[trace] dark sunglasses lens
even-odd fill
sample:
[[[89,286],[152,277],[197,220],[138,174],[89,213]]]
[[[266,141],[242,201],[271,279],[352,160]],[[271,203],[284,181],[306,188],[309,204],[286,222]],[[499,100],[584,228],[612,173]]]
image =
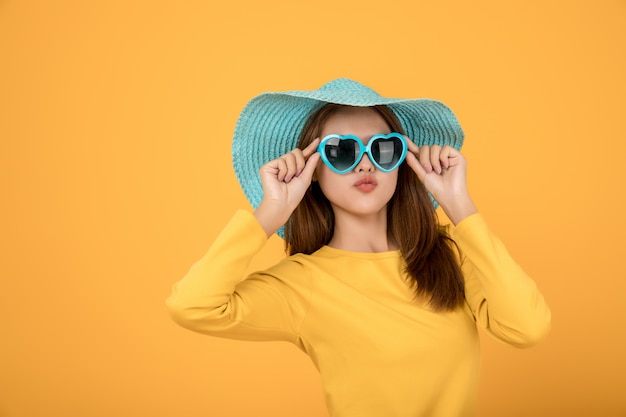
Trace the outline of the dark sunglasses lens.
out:
[[[371,155],[375,162],[383,168],[386,169],[392,169],[397,165],[403,151],[403,146],[402,141],[398,138],[392,138],[386,139],[378,139],[371,145]]]
[[[339,171],[344,171],[351,167],[355,162],[360,150],[355,140],[347,139],[340,140],[339,138],[332,138],[324,145],[324,152],[329,163],[333,165],[333,167]]]

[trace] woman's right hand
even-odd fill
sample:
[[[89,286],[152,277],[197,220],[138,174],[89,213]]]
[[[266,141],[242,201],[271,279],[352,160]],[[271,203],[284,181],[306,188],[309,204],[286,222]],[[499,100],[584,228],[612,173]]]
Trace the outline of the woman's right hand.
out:
[[[254,214],[257,219],[269,237],[284,224],[300,202],[311,183],[313,174],[320,158],[319,154],[316,150],[320,140],[317,138],[303,150],[297,148],[262,166],[259,172],[263,190],[263,199]]]

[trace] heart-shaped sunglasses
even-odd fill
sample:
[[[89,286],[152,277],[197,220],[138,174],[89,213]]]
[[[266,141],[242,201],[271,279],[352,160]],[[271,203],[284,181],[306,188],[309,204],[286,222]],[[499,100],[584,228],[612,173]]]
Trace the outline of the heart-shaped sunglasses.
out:
[[[344,174],[350,171],[356,167],[362,158],[363,154],[367,154],[371,162],[380,170],[384,172],[390,172],[397,168],[405,159],[408,147],[405,138],[399,133],[393,132],[388,134],[379,134],[372,136],[365,146],[358,137],[351,135],[346,135],[330,134],[322,139],[317,149],[320,154],[323,161],[330,169],[339,174]]]

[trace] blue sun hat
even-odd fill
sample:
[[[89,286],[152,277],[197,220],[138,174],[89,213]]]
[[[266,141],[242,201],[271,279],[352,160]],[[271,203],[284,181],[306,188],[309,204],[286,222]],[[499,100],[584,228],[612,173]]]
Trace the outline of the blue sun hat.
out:
[[[311,115],[328,103],[366,107],[386,104],[399,120],[407,136],[419,146],[428,145],[449,145],[459,150],[463,144],[464,134],[454,113],[442,102],[430,99],[417,99],[385,98],[369,87],[347,78],[340,78],[326,83],[317,90],[308,91],[300,90],[263,93],[253,98],[246,104],[239,117],[235,127],[232,148],[233,166],[238,180],[249,202],[256,209],[262,200],[263,194],[259,171],[264,164],[279,157],[295,148],[305,123]],[[277,233],[282,237],[282,227]]]

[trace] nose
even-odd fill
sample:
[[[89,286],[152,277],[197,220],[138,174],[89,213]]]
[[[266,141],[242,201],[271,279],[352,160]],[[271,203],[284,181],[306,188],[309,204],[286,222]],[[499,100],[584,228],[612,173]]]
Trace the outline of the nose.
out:
[[[375,168],[370,159],[368,154],[364,153],[361,159],[355,168],[355,172],[359,173],[364,172],[372,172],[376,169]]]

